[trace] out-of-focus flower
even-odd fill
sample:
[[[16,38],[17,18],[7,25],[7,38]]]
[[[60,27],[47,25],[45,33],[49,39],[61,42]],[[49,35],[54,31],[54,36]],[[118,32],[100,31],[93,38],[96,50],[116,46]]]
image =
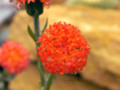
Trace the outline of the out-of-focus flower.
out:
[[[43,63],[44,67],[47,71],[48,72],[56,74],[57,73],[64,74],[71,73],[75,73],[82,70],[85,65],[86,65],[87,57],[89,53],[90,48],[89,44],[88,44],[86,39],[81,34],[80,30],[76,27],[73,26],[73,25],[59,22],[58,23],[54,23],[54,24],[49,26],[49,28],[45,30],[45,31],[39,39],[38,42],[41,42],[40,48],[39,46],[38,49],[37,55],[40,56],[39,58],[42,63]]]
[[[37,0],[16,0],[18,9],[22,3],[23,4],[25,5],[26,1],[29,5],[31,1],[32,3],[33,1],[33,3],[37,1]],[[43,6],[48,5],[49,5],[49,0],[38,0],[44,4],[43,5]],[[10,0],[8,1],[13,2],[15,0]]]
[[[29,62],[29,52],[20,44],[16,42],[10,41],[6,41],[2,46],[0,49],[0,65],[1,67],[6,69],[7,71],[8,72],[12,74],[16,74],[20,72],[26,68],[29,64],[30,60]]]
[[[45,5],[49,6],[50,0],[40,0],[43,4],[44,2],[43,8]]]

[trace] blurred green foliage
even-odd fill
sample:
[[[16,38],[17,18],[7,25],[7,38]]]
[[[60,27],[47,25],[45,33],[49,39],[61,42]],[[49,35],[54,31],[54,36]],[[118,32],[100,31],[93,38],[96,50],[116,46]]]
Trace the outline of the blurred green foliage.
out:
[[[119,2],[120,4],[120,0],[71,0],[72,2],[71,3],[75,5],[78,4],[86,5],[90,6],[95,7],[106,9],[110,9],[113,8],[111,9],[115,8],[115,7]]]

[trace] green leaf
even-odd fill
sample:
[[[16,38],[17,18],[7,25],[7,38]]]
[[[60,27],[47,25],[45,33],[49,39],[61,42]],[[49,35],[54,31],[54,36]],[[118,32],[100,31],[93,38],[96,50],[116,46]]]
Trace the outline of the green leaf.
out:
[[[47,27],[48,23],[48,17],[46,20],[46,23],[42,31],[42,34],[44,32]]]
[[[29,25],[28,27],[28,32],[31,38],[36,42],[36,39],[34,34]]]

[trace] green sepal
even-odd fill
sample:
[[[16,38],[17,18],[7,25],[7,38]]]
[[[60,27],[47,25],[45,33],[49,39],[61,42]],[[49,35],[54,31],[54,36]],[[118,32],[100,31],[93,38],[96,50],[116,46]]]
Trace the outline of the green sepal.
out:
[[[35,2],[30,2],[29,5],[26,1],[25,6],[27,13],[31,16],[36,16],[36,12],[37,12],[37,16],[38,16],[43,13],[43,4],[44,3],[40,2],[40,0],[36,0]]]
[[[30,36],[34,41],[35,43],[36,41],[36,39],[34,34],[31,28],[30,27],[29,25],[28,28],[28,32]]]

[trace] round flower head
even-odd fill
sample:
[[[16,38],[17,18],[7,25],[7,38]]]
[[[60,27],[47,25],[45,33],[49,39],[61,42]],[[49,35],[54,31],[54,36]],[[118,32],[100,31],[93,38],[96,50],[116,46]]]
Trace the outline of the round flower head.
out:
[[[45,31],[42,35],[38,40],[38,42],[41,42],[40,48],[39,46],[38,49],[37,55],[40,56],[39,58],[42,63],[43,63],[44,67],[47,71],[48,72],[56,74],[56,73],[65,74],[71,73],[75,73],[82,70],[83,68],[86,64],[87,57],[89,53],[90,46],[88,44],[86,39],[81,34],[80,30],[76,27],[73,26],[73,25],[59,22],[49,26],[49,28],[45,30]]]
[[[29,52],[20,44],[16,42],[10,41],[6,41],[2,46],[0,50],[0,66],[7,70],[7,72],[12,74],[16,74],[20,72],[26,68],[29,64]]]

